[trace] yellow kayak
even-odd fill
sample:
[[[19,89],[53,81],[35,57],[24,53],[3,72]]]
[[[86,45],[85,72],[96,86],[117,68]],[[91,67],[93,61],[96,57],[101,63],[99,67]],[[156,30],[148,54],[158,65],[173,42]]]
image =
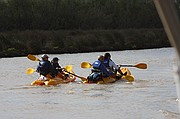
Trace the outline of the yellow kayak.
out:
[[[129,82],[133,82],[134,80],[134,76],[130,74],[132,73],[128,70],[130,69],[125,68],[121,68],[122,73],[128,72],[127,73],[127,75],[125,76],[123,76],[119,79],[111,77],[102,78],[102,80],[95,83],[99,84],[102,84],[113,83],[119,80]],[[89,80],[84,80],[83,83],[93,83],[88,81]],[[117,76],[119,75],[118,73]]]
[[[51,79],[52,78],[47,78],[47,80],[43,80],[39,78],[31,83],[31,85],[40,85],[41,86],[46,85],[47,86],[52,85],[56,86],[54,85],[64,84],[75,81],[76,79],[77,78],[73,75],[69,74],[68,77],[64,77],[64,74],[63,77],[61,73],[60,76],[56,76],[55,78]]]

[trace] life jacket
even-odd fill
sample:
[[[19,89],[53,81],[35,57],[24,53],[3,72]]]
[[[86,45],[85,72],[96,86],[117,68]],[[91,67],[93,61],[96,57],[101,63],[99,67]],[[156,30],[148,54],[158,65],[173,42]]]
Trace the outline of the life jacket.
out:
[[[48,61],[40,61],[39,64],[37,71],[41,74],[40,75],[46,76],[49,72],[50,74],[51,68],[51,63]]]
[[[90,82],[95,83],[101,80],[102,78],[102,73],[100,69],[101,63],[99,60],[97,61],[96,61],[92,64],[93,68],[92,67],[92,72],[87,78],[89,83]]]
[[[104,64],[107,68],[111,67],[109,65],[109,60],[111,59],[104,59],[103,65]]]
[[[111,72],[115,73],[115,69],[114,68],[109,66],[109,63],[111,59],[104,59],[104,60],[103,64],[105,65],[107,70],[110,72]]]
[[[53,74],[57,75],[59,73],[57,72],[62,72],[61,65],[60,67],[59,63],[57,63],[51,62],[52,67],[53,71]]]
[[[92,68],[93,66],[92,72],[101,72],[100,67],[102,63],[102,62],[98,60],[99,61],[95,61],[92,65]]]
[[[102,80],[102,73],[98,72],[92,72],[87,78],[89,83],[97,83],[97,82]]]

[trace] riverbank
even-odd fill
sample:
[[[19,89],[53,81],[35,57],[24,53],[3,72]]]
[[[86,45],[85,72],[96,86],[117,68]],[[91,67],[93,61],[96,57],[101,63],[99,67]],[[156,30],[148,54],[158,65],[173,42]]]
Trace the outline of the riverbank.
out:
[[[0,32],[0,57],[6,57],[25,56],[30,53],[35,54],[40,54],[45,53],[52,54],[75,53],[91,52],[110,51],[131,50],[144,49],[157,48],[166,47],[170,47],[170,44],[166,35],[163,29],[127,29],[123,30],[85,30],[87,31],[79,30],[68,30],[48,31],[36,30],[16,31]]]

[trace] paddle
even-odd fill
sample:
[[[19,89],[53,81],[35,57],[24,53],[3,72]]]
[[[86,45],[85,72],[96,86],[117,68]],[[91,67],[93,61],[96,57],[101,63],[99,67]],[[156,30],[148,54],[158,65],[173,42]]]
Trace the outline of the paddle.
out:
[[[72,71],[72,65],[68,65],[66,66],[64,67],[66,68],[61,68],[59,69],[64,69],[69,72]]]
[[[28,54],[27,58],[33,61],[40,61],[38,58],[31,54]]]
[[[86,62],[82,62],[81,64],[81,68],[91,68],[92,66],[90,63]]]
[[[87,81],[87,78],[82,77],[75,74],[68,71],[64,70],[66,72],[79,78],[83,81]]]
[[[27,73],[29,75],[34,73],[35,71],[36,73],[36,70],[32,68],[28,68],[26,71],[26,75]]]
[[[141,69],[147,69],[147,64],[143,63],[137,63],[139,64],[131,65],[119,65],[122,67],[135,67]]]
[[[131,65],[119,65],[122,67],[135,67],[141,69],[147,69],[147,64],[143,63],[137,63],[139,64]],[[81,68],[91,68],[93,66],[88,62],[82,62],[81,64]]]

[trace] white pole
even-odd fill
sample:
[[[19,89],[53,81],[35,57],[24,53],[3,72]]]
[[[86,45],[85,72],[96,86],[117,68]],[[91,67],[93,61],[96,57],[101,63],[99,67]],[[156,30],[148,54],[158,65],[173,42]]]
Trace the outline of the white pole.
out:
[[[175,8],[175,1],[173,0],[153,0],[159,15],[163,25],[166,33],[172,45],[173,46],[174,46],[177,52],[178,59],[178,63],[179,63],[177,67],[175,79],[176,83],[177,95],[177,100],[179,103],[179,113],[180,111],[180,23],[179,18],[177,14],[177,12]]]

